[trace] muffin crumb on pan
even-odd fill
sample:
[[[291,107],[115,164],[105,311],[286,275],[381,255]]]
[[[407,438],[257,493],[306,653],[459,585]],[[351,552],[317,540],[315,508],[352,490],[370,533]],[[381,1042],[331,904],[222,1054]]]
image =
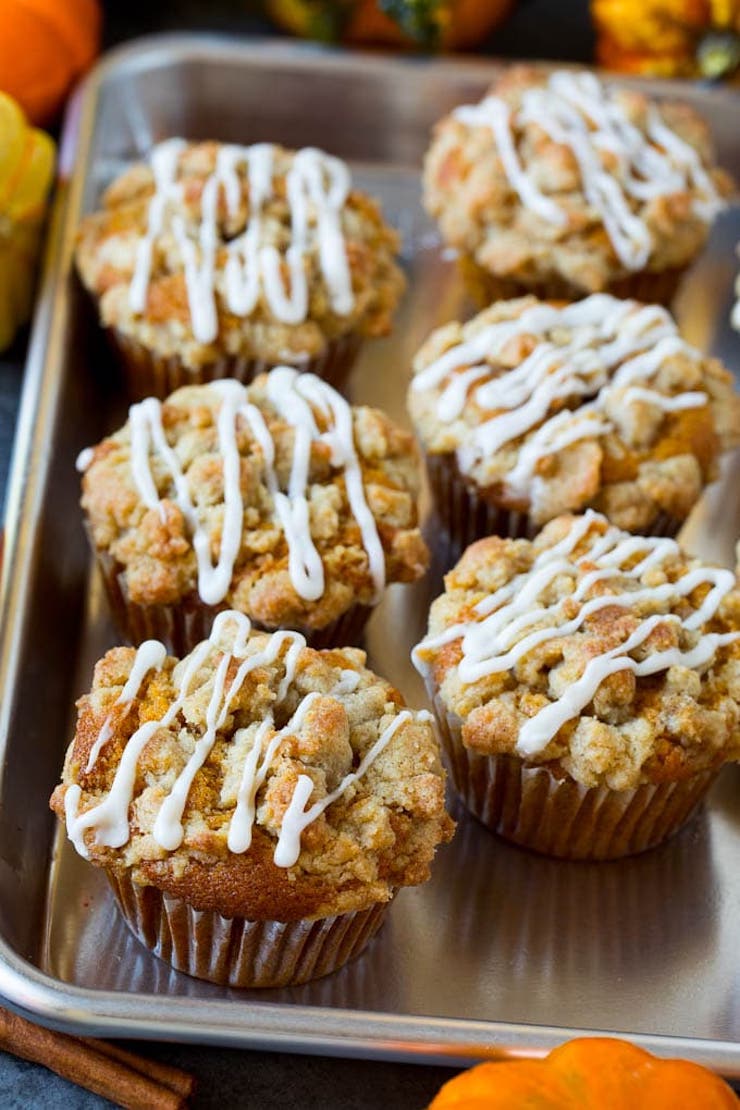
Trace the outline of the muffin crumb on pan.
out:
[[[342,963],[380,925],[380,912],[399,887],[426,881],[436,846],[451,837],[453,825],[444,808],[444,778],[429,713],[407,710],[395,688],[365,668],[365,653],[352,649],[315,652],[297,632],[254,632],[244,614],[226,611],[216,618],[210,637],[180,662],[167,655],[163,644],[149,640],[138,648],[113,648],[96,666],[92,691],[80,700],[77,731],[66,757],[63,780],[50,801],[79,853],[107,871],[129,925],[149,944],[175,954],[181,970],[234,985],[280,985],[261,973],[278,938],[284,950],[279,977],[297,983],[314,975],[316,929]],[[309,936],[310,966],[301,963]]]
[[[541,296],[574,299],[599,290],[668,304],[680,277],[705,245],[711,223],[733,185],[728,175],[715,167],[708,128],[688,104],[653,100],[641,92],[603,83],[593,73],[515,66],[508,69],[479,104],[459,107],[438,124],[423,170],[426,209],[438,220],[444,242],[460,251],[478,297],[485,303],[529,291]]]
[[[388,582],[414,582],[427,568],[429,554],[417,526],[418,456],[413,437],[376,409],[350,406],[333,388],[313,375],[283,367],[261,376],[247,387],[233,380],[183,388],[162,403],[152,398],[131,407],[128,424],[82,457],[84,509],[91,541],[101,567],[115,618],[123,634],[133,642],[148,638],[163,639],[181,655],[207,634],[214,615],[222,608],[238,608],[264,629],[297,628],[317,646],[356,642],[369,615]]]
[[[399,240],[371,198],[352,187],[349,169],[341,160],[313,148],[291,151],[266,143],[249,146],[169,139],[153,148],[148,161],[137,163],[112,183],[104,195],[101,210],[84,218],[79,231],[76,258],[81,280],[97,302],[100,317],[121,357],[132,397],[163,396],[179,387],[228,376],[247,381],[276,364],[293,364],[340,384],[364,338],[387,334],[405,283],[395,260]]]
[[[426,456],[436,507],[453,538],[461,547],[486,534],[532,535],[542,524],[563,512],[592,508],[602,511],[615,525],[637,532],[676,533],[716,471],[719,455],[740,439],[740,402],[728,370],[681,339],[671,315],[662,307],[596,294],[570,305],[555,304],[528,297],[496,303],[464,324],[454,322],[435,330],[415,357],[407,404]]]
[[[667,836],[687,818],[723,764],[740,758],[740,593],[734,573],[691,558],[670,538],[645,538],[620,531],[599,514],[589,512],[580,517],[564,516],[550,522],[534,541],[488,537],[471,546],[445,580],[445,593],[432,604],[428,635],[414,650],[413,660],[424,676],[434,703],[455,786],[474,813],[489,826],[520,843],[557,855],[603,859],[643,849]]]

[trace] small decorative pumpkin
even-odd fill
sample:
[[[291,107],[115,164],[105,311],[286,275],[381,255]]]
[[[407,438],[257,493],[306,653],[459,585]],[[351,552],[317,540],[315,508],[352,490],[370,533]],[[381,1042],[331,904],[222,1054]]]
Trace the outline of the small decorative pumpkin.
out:
[[[55,147],[51,137],[29,126],[19,105],[8,95],[0,92],[0,351],[8,346],[19,326],[27,319],[30,312],[40,233],[45,213],[46,199],[54,171]]]
[[[630,1043],[613,1038],[579,1038],[559,1046],[543,1059],[485,1063],[460,1074],[444,1085],[428,1110],[512,1110],[525,1106],[530,1110],[648,1110],[738,1110],[738,1099],[728,1085],[712,1072],[688,1061],[658,1058]]]
[[[591,0],[591,11],[597,35],[596,53],[598,62],[607,68],[623,72],[665,77],[702,77],[715,79],[734,75],[740,68],[740,0]]]
[[[487,36],[506,16],[514,0],[266,0],[268,12],[278,24],[301,36],[356,45],[461,49],[474,46]]]
[[[98,0],[3,0],[0,4],[0,88],[15,98],[33,123],[43,124],[51,121],[59,111],[74,81],[88,68],[98,51],[101,21]]]

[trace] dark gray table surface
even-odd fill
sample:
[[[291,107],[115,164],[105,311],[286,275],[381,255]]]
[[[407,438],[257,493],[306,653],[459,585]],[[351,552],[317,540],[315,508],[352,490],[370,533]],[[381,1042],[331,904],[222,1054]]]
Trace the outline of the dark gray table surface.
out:
[[[200,1087],[192,1105],[199,1108],[234,1106],[258,1110],[331,1110],[421,1110],[451,1073],[449,1069],[420,1065],[323,1058],[250,1051],[136,1042],[128,1045],[136,1051],[189,1070],[197,1076]],[[105,44],[109,46],[135,36],[159,31],[191,29],[250,33],[270,30],[264,22],[249,13],[250,3],[230,0],[106,0]],[[592,52],[586,0],[521,0],[512,20],[486,44],[486,51],[509,57],[536,57],[588,61]],[[105,1101],[58,1078],[42,1068],[0,1053],[0,1106],[7,1110],[34,1110],[43,1106],[90,1110],[108,1105]],[[0,503],[4,497],[24,363],[26,336],[22,335],[0,361]]]

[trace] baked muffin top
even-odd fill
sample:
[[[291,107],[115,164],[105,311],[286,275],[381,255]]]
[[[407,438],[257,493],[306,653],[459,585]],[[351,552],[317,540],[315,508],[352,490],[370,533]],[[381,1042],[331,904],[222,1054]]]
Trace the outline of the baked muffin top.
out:
[[[123,575],[129,600],[141,605],[174,604],[189,599],[235,608],[265,627],[324,628],[358,602],[368,606],[379,600],[386,581],[413,581],[427,569],[428,553],[417,526],[418,458],[413,437],[376,409],[350,406],[332,387],[313,375],[280,366],[246,387],[232,379],[179,389],[162,403],[152,398],[131,407],[128,424],[81,457],[78,465],[84,470],[82,502],[95,548],[113,559]]]
[[[444,808],[444,777],[429,714],[407,710],[398,691],[364,667],[365,653],[351,649],[316,652],[296,633],[255,634],[244,615],[229,611],[217,615],[210,637],[179,663],[156,641],[110,651],[96,666],[92,691],[80,699],[77,732],[67,754],[62,781],[50,800],[79,853],[112,871],[130,871],[134,880],[183,898],[196,908],[252,919],[289,920],[351,911],[389,900],[396,888],[426,881],[436,846],[451,836],[454,827]]]
[[[662,271],[686,265],[702,248],[710,223],[732,185],[728,176],[714,168],[708,129],[687,104],[653,101],[640,92],[604,85],[591,72],[548,71],[520,65],[507,70],[478,105],[460,107],[438,124],[424,167],[425,206],[438,221],[445,241],[471,255],[491,273],[535,284],[556,277],[586,292],[595,292],[633,271]]]
[[[662,307],[597,294],[576,303],[561,306],[528,297],[494,304],[465,324],[454,322],[435,331],[416,356],[408,406],[427,453],[455,453],[458,468],[502,506],[527,511],[533,521],[541,524],[565,511],[595,507],[619,526],[634,530],[648,529],[663,512],[682,520],[695,503],[705,482],[713,477],[717,455],[740,439],[740,398],[733,392],[731,375],[720,364],[682,341],[672,317]]]
[[[101,210],[83,219],[78,236],[77,265],[85,286],[98,298],[102,323],[120,330],[160,356],[176,355],[194,369],[223,355],[241,355],[280,362],[322,353],[330,340],[353,331],[365,336],[385,335],[405,283],[394,259],[399,237],[384,222],[375,201],[351,187],[350,171],[343,162],[311,147],[294,152],[269,144],[241,146],[170,139],[153,148],[148,162],[135,164],[106,190]]]
[[[445,581],[445,593],[432,604],[428,635],[414,650],[413,660],[439,698],[445,712],[462,719],[462,741],[469,749],[486,754],[509,754],[565,772],[588,787],[604,785],[617,790],[680,779],[740,758],[740,591],[732,571],[708,565],[685,554],[673,539],[636,537],[612,527],[603,516],[590,512],[582,516],[565,515],[551,522],[534,541],[486,538],[470,546]]]

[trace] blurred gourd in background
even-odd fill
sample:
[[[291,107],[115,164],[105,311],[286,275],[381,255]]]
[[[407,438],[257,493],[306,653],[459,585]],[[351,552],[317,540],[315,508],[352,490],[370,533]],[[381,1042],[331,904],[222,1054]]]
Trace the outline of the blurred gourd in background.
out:
[[[623,72],[666,77],[702,77],[710,79],[737,77],[740,70],[740,0],[591,0],[591,9],[597,36],[597,62],[607,68]]]
[[[476,46],[504,19],[513,5],[513,0],[265,0],[266,10],[276,23],[295,34],[305,37],[356,45],[370,45],[428,49],[462,49]]]
[[[46,209],[46,201],[54,170],[55,144],[47,134],[30,126],[22,110],[12,97],[0,91],[0,351],[9,345],[18,327],[26,321],[30,312],[39,242]]]
[[[45,124],[52,122],[60,110],[72,85],[93,61],[99,49],[101,16],[98,0],[0,0],[0,89],[16,99],[32,123]]]

